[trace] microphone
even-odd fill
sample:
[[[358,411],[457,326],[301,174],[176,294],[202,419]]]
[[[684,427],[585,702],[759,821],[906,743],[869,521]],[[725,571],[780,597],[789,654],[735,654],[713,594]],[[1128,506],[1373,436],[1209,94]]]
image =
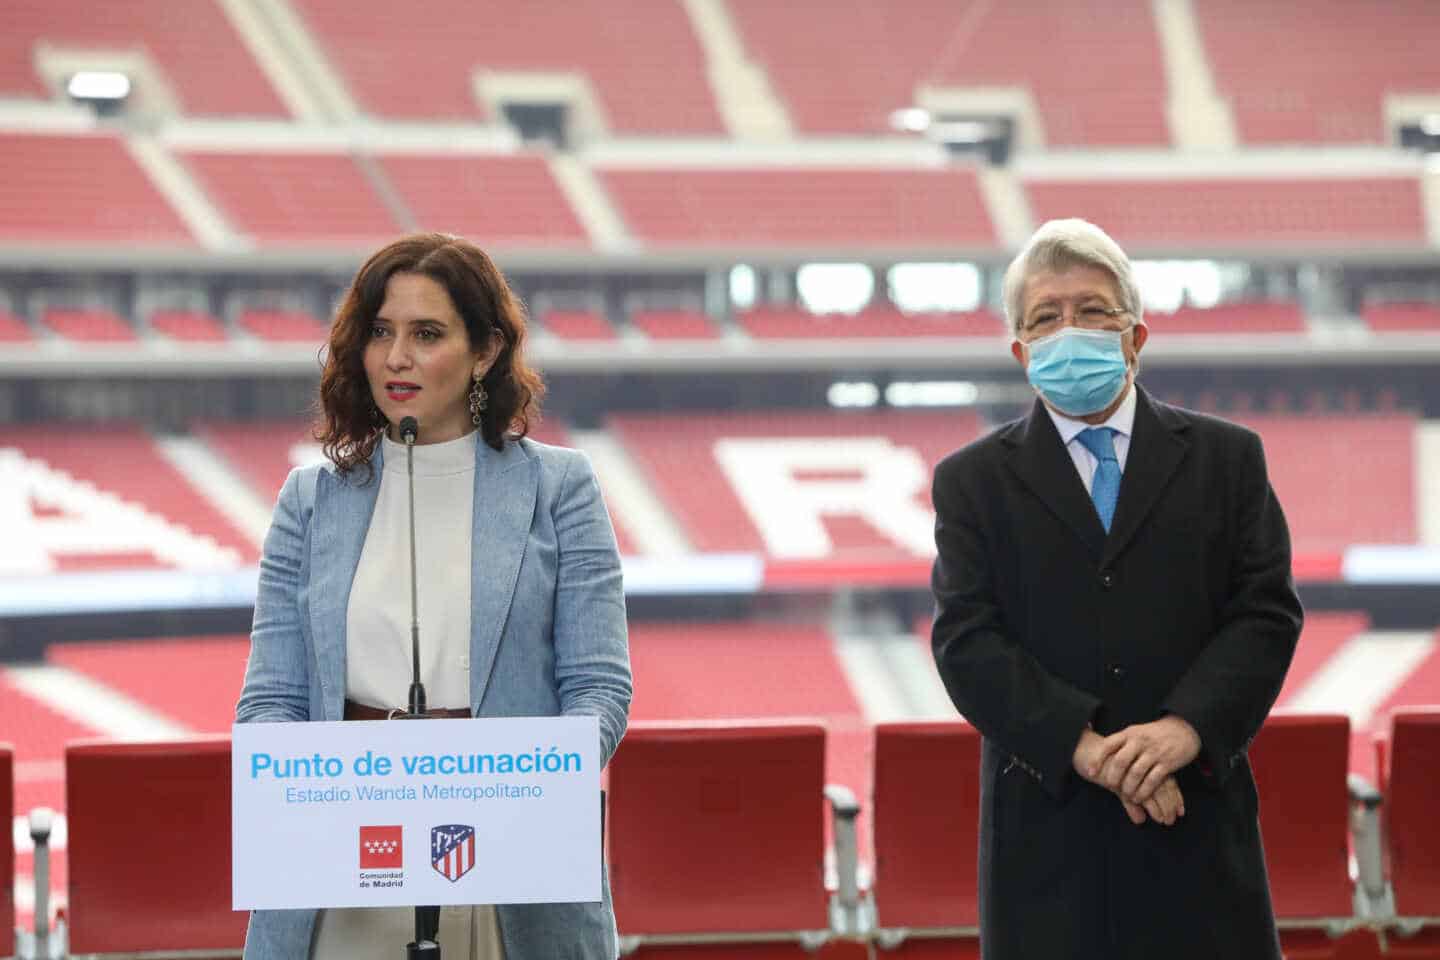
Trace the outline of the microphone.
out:
[[[426,698],[421,676],[418,613],[418,590],[416,566],[415,505],[413,464],[414,446],[418,438],[418,423],[415,417],[409,416],[400,419],[399,432],[406,445],[409,494],[410,587],[412,614],[411,634],[412,642],[412,682],[409,689],[409,714],[413,717],[423,717],[426,712]]]
[[[416,566],[414,495],[414,446],[418,438],[418,422],[413,416],[401,418],[399,425],[400,436],[406,445],[409,499],[410,578],[412,617],[411,631],[412,647],[412,682],[409,689],[408,713],[399,716],[408,719],[426,719],[426,697],[421,677],[418,616],[418,592]],[[439,906],[418,906],[414,907],[415,940],[406,945],[406,960],[440,960],[441,952],[438,940]]]

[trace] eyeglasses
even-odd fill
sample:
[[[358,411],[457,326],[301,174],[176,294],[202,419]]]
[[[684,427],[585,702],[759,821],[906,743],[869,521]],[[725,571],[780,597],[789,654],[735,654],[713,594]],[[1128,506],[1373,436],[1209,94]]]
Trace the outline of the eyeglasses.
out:
[[[1129,315],[1129,311],[1123,308],[1114,308],[1093,302],[1070,311],[1072,325],[1089,330],[1124,330],[1115,324],[1115,320]],[[1058,331],[1065,325],[1065,313],[1059,309],[1047,306],[1037,311],[1022,328],[1022,332],[1031,338],[1045,337]]]

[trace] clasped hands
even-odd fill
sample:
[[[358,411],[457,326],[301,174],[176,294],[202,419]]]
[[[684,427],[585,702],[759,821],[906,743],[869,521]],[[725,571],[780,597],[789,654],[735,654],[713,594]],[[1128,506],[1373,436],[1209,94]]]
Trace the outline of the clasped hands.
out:
[[[1149,818],[1168,826],[1184,815],[1184,800],[1173,774],[1189,764],[1198,755],[1201,745],[1200,737],[1188,722],[1175,715],[1167,715],[1153,722],[1133,725],[1107,737],[1099,735],[1087,727],[1076,746],[1073,758],[1074,769],[1083,778],[1116,793],[1133,824],[1142,824]]]

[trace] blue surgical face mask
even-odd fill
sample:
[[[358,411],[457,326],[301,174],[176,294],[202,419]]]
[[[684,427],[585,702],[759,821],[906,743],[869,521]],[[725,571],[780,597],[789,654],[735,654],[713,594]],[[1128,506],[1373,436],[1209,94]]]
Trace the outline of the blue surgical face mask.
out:
[[[1101,331],[1067,327],[1057,332],[1028,344],[1029,360],[1026,372],[1032,387],[1056,409],[1072,417],[1082,417],[1102,411],[1119,397],[1126,384],[1128,368],[1122,345],[1123,331]]]

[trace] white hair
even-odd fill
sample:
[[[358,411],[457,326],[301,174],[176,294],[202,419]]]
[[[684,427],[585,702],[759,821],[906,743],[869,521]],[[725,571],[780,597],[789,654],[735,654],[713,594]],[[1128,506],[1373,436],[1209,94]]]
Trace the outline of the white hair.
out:
[[[1096,267],[1109,273],[1115,280],[1122,307],[1133,316],[1136,323],[1143,323],[1143,307],[1129,258],[1117,243],[1099,227],[1083,219],[1072,218],[1047,221],[1038,228],[1008,267],[1003,280],[1002,294],[1007,320],[1014,336],[1018,337],[1022,322],[1024,286],[1031,277],[1044,272],[1060,272],[1078,266]]]

